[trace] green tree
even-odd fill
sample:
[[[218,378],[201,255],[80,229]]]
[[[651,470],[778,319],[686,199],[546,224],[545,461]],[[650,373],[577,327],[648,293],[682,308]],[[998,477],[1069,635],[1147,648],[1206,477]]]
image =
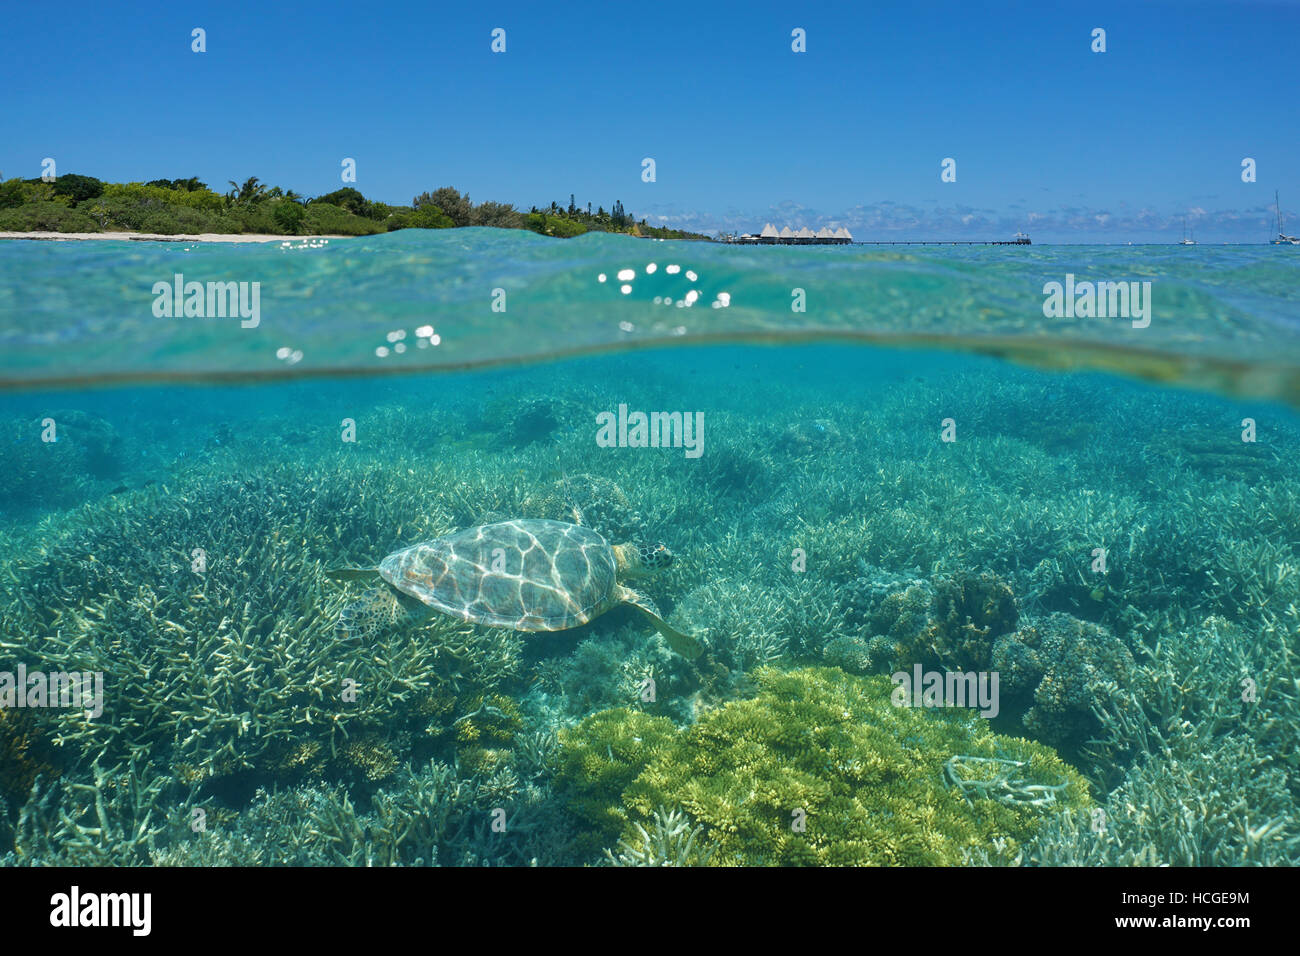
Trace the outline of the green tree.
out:
[[[521,228],[524,223],[523,216],[510,204],[497,203],[488,201],[481,204],[473,209],[471,215],[471,225],[501,228]]]
[[[233,181],[228,181],[232,189],[226,197],[233,205],[244,205],[259,202],[266,198],[267,188],[265,184],[260,183],[258,177],[250,177],[241,185]]]
[[[177,179],[173,180],[161,179],[149,182],[145,185],[180,191],[193,192],[208,190],[207,184],[203,183],[196,177],[191,177],[187,179]]]
[[[0,209],[19,207],[26,201],[21,179],[11,179],[0,183]]]
[[[103,183],[96,178],[75,174],[65,174],[56,178],[53,183],[54,195],[68,197],[74,206],[81,201],[99,197],[103,192]]]
[[[315,198],[312,202],[322,202],[341,207],[357,215],[374,218],[374,211],[373,204],[364,197],[356,188],[346,187]]]
[[[417,209],[424,205],[435,205],[452,220],[457,227],[471,224],[473,208],[468,195],[463,196],[453,187],[442,187],[431,193],[422,193],[414,199],[412,205]]]
[[[273,217],[276,224],[283,233],[292,235],[297,234],[305,218],[306,213],[303,207],[296,202],[287,199],[283,199],[274,205]]]
[[[455,223],[435,204],[425,204],[409,213],[406,224],[411,228],[438,229],[454,227]]]

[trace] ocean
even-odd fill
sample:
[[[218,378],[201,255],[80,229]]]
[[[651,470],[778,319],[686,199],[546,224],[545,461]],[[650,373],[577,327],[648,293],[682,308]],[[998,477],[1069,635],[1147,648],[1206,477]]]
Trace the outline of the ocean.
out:
[[[590,235],[559,241],[521,231],[463,229],[235,245],[93,241],[0,242],[0,856],[6,865],[1236,865],[1300,863],[1300,477],[1300,304],[1293,251],[1262,246],[943,246],[749,247]]]

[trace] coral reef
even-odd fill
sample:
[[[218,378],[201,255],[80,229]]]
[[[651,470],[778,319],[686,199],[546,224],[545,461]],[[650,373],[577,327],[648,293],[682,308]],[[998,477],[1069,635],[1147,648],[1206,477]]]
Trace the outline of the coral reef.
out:
[[[841,432],[832,420],[825,419],[809,419],[795,422],[786,427],[776,440],[775,445],[776,452],[794,457],[823,454],[833,449],[842,439]]]
[[[1145,446],[1147,455],[1164,460],[1173,467],[1186,468],[1206,477],[1245,481],[1273,481],[1287,474],[1288,465],[1276,449],[1263,442],[1242,442],[1239,433],[1225,428],[1208,428],[1198,425],[1163,432],[1152,437]]]
[[[567,717],[580,717],[598,710],[623,706],[687,720],[691,717],[690,698],[700,683],[692,667],[660,641],[646,642],[640,627],[620,627],[615,633],[582,640],[568,657],[546,659],[538,663],[533,674],[534,693],[546,694],[556,701],[558,710]],[[632,617],[633,626],[640,623]]]
[[[116,866],[141,865],[153,862],[153,853],[191,823],[196,791],[170,775],[139,760],[104,767],[97,758],[79,778],[67,775],[47,783],[37,780],[30,799],[23,805],[15,829],[14,850],[0,855],[2,865],[79,866]]]
[[[495,440],[501,447],[520,448],[549,440],[566,424],[571,424],[580,410],[573,400],[549,395],[521,398],[516,397],[504,398],[487,403],[483,411],[481,427],[495,435]]]
[[[839,636],[827,642],[821,654],[828,665],[838,667],[853,674],[864,674],[882,672],[889,669],[894,656],[894,645],[885,635],[877,635],[868,639],[856,634]]]
[[[100,483],[117,478],[122,468],[122,438],[106,419],[78,410],[58,409],[33,420],[11,419],[0,422],[0,446],[5,448],[5,467],[0,474],[0,510],[15,511],[39,507],[60,507],[82,502]],[[54,441],[42,441],[48,419],[53,421]]]
[[[25,801],[37,777],[53,778],[59,774],[61,761],[49,737],[48,726],[38,720],[31,710],[0,706],[0,805],[9,800],[16,806]]]
[[[538,517],[579,523],[598,532],[615,544],[648,540],[650,536],[648,524],[642,513],[632,505],[621,487],[609,478],[587,473],[561,476],[549,489],[528,498],[522,504],[522,515],[529,517]]]
[[[960,670],[986,671],[991,669],[994,638],[1015,628],[1018,620],[1018,605],[1009,585],[994,573],[962,571],[934,582],[927,623],[920,631],[900,637],[896,642],[895,664],[901,667],[917,663],[941,665]],[[896,599],[892,594],[883,601],[880,613],[893,617],[896,606],[902,611],[887,633],[895,634],[914,619],[914,603],[910,589]]]
[[[71,710],[0,711],[0,852],[16,863],[139,864],[886,862],[1297,864],[1299,810],[1300,480],[1280,465],[1300,443],[1294,418],[1197,396],[998,368],[879,377],[850,362],[839,382],[820,365],[816,384],[780,356],[691,366],[690,351],[442,377],[333,385],[328,411],[315,388],[268,389],[181,405],[129,390],[96,400],[94,417],[59,413],[61,442],[38,448],[40,412],[26,396],[5,411],[6,469],[0,489],[0,671],[18,663],[105,673],[106,712],[92,721]],[[487,520],[517,516],[573,518],[615,540],[664,539],[678,559],[646,588],[675,624],[707,638],[713,658],[689,666],[632,615],[615,610],[579,630],[530,636],[435,618],[364,645],[337,632],[338,612],[360,592],[325,581],[323,568],[371,564],[396,548]],[[1002,713],[995,721],[889,707],[880,675],[909,666],[1001,672]],[[593,443],[593,413],[625,403],[635,409],[704,409],[707,443],[698,461],[677,450],[602,448]],[[995,729],[1054,746],[1091,781],[1097,805],[1085,812],[1077,778],[1045,750],[991,734]],[[1260,419],[1261,445],[1241,445],[1235,424],[1247,413]],[[959,441],[940,444],[935,423],[954,415]],[[358,441],[339,441],[343,417],[356,420]],[[790,830],[792,808],[807,812],[807,831]],[[208,826],[196,834],[188,814],[201,807]]]
[[[400,476],[377,470],[335,478],[292,468],[257,478],[226,478],[109,499],[70,519],[60,533],[29,557],[18,587],[0,610],[0,634],[42,634],[41,661],[45,668],[103,673],[107,692],[105,719],[90,722],[79,712],[54,711],[41,717],[53,724],[50,734],[76,750],[120,761],[144,752],[185,779],[251,778],[293,765],[309,766],[302,749],[315,742],[317,756],[341,774],[357,769],[367,781],[381,778],[411,753],[410,737],[423,731],[427,699],[445,687],[461,695],[492,688],[517,674],[520,636],[512,631],[470,627],[440,615],[420,627],[384,634],[363,655],[335,629],[346,594],[327,585],[320,570],[366,539],[391,542],[391,535],[443,531],[437,511],[426,511],[408,531],[409,515],[398,514]]]
[[[962,850],[986,845],[996,838],[1013,848],[1032,836],[1047,814],[1088,804],[1086,784],[1050,750],[1036,743],[993,735],[984,722],[967,714],[935,713],[891,705],[891,684],[883,678],[858,678],[827,667],[784,672],[762,667],[756,674],[761,690],[754,699],[732,702],[702,715],[683,735],[667,720],[624,709],[601,712],[562,734],[557,783],[571,810],[603,837],[644,847],[641,827],[652,826],[657,809],[676,804],[704,830],[697,842],[723,864],[868,864],[929,865],[960,862]],[[955,756],[1021,761],[1021,785],[1057,788],[1039,804],[966,797],[970,789],[944,785],[944,765]]]
[[[707,865],[712,855],[710,851],[697,849],[696,840],[703,831],[702,827],[693,827],[687,817],[679,811],[659,808],[654,812],[651,832],[638,823],[634,824],[636,834],[632,841],[620,840],[617,854],[609,850],[604,851],[606,860],[611,866],[658,867],[673,866],[678,867]]]
[[[1101,729],[1093,712],[1135,685],[1135,664],[1130,650],[1103,626],[1079,620],[1058,612],[1027,624],[1015,633],[999,638],[992,652],[991,669],[999,673],[1003,708],[1009,713],[1017,713],[1029,735],[1064,751],[1072,752]]]
[[[929,581],[881,571],[862,564],[860,576],[840,589],[839,601],[847,624],[856,625],[861,648],[857,669],[904,670],[919,662],[923,666],[985,671],[990,669],[996,637],[1014,629],[1019,617],[1018,603],[1008,583],[994,573],[961,571]],[[836,645],[848,651],[848,645]],[[890,653],[882,653],[888,644]]]

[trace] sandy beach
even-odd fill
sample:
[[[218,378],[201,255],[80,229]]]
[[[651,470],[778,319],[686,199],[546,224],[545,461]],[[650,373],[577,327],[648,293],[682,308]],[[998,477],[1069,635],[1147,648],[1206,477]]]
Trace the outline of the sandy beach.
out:
[[[163,242],[262,243],[279,241],[290,242],[298,240],[352,238],[343,235],[297,236],[253,234],[218,234],[176,235],[124,232],[78,233],[40,232],[9,232],[0,232],[0,239],[37,240],[55,241],[106,240],[154,241]]]

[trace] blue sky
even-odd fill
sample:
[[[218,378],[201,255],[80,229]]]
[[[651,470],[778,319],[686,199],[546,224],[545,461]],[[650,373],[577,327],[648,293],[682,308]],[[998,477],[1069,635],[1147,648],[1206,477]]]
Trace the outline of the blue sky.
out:
[[[577,197],[608,208],[617,199],[640,218],[708,232],[776,225],[848,225],[858,238],[1001,238],[1023,228],[1038,242],[1176,241],[1185,215],[1200,242],[1263,241],[1270,237],[1274,188],[1281,191],[1289,232],[1300,232],[1300,4],[1248,2],[1000,3],[396,3],[106,5],[80,1],[10,13],[0,37],[0,172],[37,177],[43,157],[55,157],[59,169],[117,181],[197,176],[215,187],[251,176],[314,196],[340,187],[340,161],[356,158],[361,192],[395,204],[442,185],[525,208]],[[940,162],[950,156],[957,162],[957,182],[940,182]],[[207,53],[190,52],[193,27],[207,30]],[[489,51],[493,27],[506,29],[506,53]],[[1240,181],[1244,157],[1258,161],[1257,183]],[[807,30],[807,53],[791,52],[791,30]],[[1107,53],[1090,51],[1094,27],[1106,29]],[[641,182],[642,158],[656,160],[657,182]]]

